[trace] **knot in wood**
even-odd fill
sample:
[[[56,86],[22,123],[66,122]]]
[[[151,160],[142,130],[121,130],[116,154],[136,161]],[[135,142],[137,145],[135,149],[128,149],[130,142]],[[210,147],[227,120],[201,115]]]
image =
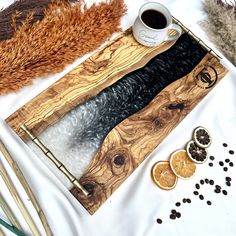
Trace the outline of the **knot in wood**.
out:
[[[154,125],[158,127],[162,125],[161,120],[158,118],[156,118],[153,122]]]
[[[83,183],[83,187],[89,192],[89,195],[93,195],[95,189],[95,185],[91,183],[85,183],[84,185]]]
[[[123,155],[119,154],[116,156],[115,155],[114,162],[115,164],[119,166],[123,165],[125,162],[125,157]]]

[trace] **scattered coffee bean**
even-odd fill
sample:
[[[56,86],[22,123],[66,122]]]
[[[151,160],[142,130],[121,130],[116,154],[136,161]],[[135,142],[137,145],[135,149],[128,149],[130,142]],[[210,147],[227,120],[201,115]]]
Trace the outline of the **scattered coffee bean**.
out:
[[[181,217],[181,213],[179,212],[177,212],[176,215],[177,218],[180,218]]]
[[[174,210],[171,210],[172,215],[173,214],[176,214],[176,210],[172,209]]]
[[[211,201],[207,201],[207,204],[210,205],[212,204]]]
[[[226,176],[228,177],[225,178],[227,182],[230,182],[232,180],[231,177]]]
[[[231,167],[233,167],[234,163],[233,165],[233,162],[230,162],[229,165]]]
[[[211,180],[209,181],[210,185],[214,185],[214,180]]]
[[[186,199],[187,203],[191,203],[191,199],[188,198]]]
[[[183,203],[186,203],[187,199],[186,201],[186,198],[183,198]]]
[[[217,193],[220,193],[221,191],[221,189],[215,189],[216,194]]]
[[[206,178],[205,181],[206,185],[207,184],[209,183],[209,179]]]
[[[221,160],[219,163],[220,166],[224,166],[224,164]]]
[[[225,167],[222,169],[226,172],[229,170],[227,169],[229,168]]]
[[[210,167],[213,167],[213,163],[211,161],[209,164]]]
[[[230,149],[229,154],[233,155],[235,153],[233,152],[235,151],[231,150]]]
[[[230,159],[226,158],[228,159],[225,159],[225,162],[228,163],[230,162]]]
[[[176,202],[175,206],[176,205],[178,207],[182,204],[180,202]]]
[[[158,224],[162,224],[162,220],[158,218],[156,221]]]
[[[221,191],[221,186],[217,185],[215,185],[216,189],[220,189]]]
[[[225,190],[224,190],[221,192],[225,195],[227,195],[227,191]]]
[[[200,184],[204,185],[202,184],[204,184],[204,180],[200,180]]]
[[[214,156],[210,156],[210,158],[209,156],[210,160],[214,161],[213,160],[215,159]]]
[[[226,183],[227,186],[231,186],[231,184],[228,180]]]
[[[200,200],[203,200],[204,198],[204,196],[203,195],[199,195]]]
[[[175,214],[171,214],[170,217],[170,219],[174,219],[172,220],[176,219],[176,215]]]
[[[195,185],[196,189],[200,189],[200,185],[198,183],[196,184]]]
[[[225,143],[223,143],[223,146],[225,147],[229,146]]]
[[[192,192],[195,194],[193,195],[198,195],[200,193],[197,191]]]

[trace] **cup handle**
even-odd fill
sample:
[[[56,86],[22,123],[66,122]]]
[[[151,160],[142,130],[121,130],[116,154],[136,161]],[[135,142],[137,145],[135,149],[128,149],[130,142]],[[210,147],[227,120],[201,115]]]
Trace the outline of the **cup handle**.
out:
[[[182,32],[182,28],[178,25],[176,24],[172,24],[169,28],[168,30],[174,30],[176,33],[173,35],[169,35],[167,36],[166,41],[171,41],[175,40],[180,37],[180,36]]]

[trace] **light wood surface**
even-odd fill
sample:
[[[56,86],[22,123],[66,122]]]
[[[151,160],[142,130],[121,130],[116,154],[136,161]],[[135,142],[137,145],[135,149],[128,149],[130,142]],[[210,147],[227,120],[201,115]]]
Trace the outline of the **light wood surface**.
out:
[[[72,193],[92,215],[142,162],[183,119],[203,98],[214,86],[210,88],[204,88],[204,84],[201,80],[199,73],[203,70],[207,70],[211,77],[214,81],[216,70],[217,78],[216,84],[228,71],[219,63],[217,59],[208,53],[204,58],[191,73],[171,84],[163,90],[153,99],[151,103],[140,111],[131,116],[112,129],[105,139],[99,151],[92,161],[86,172],[79,181],[82,184],[92,191],[92,195],[86,199],[76,188],[71,189]]]

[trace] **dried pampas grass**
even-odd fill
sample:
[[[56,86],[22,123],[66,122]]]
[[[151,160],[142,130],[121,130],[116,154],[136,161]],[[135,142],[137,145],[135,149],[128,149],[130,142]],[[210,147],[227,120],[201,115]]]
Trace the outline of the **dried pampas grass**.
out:
[[[87,53],[96,49],[110,37],[115,32],[119,31],[120,18],[125,13],[126,9],[123,0],[112,0],[98,4],[93,4],[89,9],[84,3],[80,1],[73,6],[67,2],[56,1],[51,4],[45,12],[44,18],[40,21],[35,22],[31,27],[32,13],[19,28],[11,39],[0,42],[0,94],[16,91],[24,86],[31,84],[32,80],[37,77],[41,77],[62,71],[66,66],[70,64],[76,59]]]
[[[31,23],[33,23],[43,18],[43,12],[46,7],[51,3],[51,0],[18,0],[12,4],[8,7],[1,11],[0,12],[0,41],[8,39],[12,37],[16,29],[21,25],[23,21],[25,21],[28,15],[32,13],[34,14]]]
[[[39,20],[42,20],[44,16],[44,11],[52,1],[53,0],[17,0],[12,4],[8,7],[0,11],[0,41],[8,39],[12,37],[14,33],[19,27],[26,19],[29,14],[34,14],[30,23],[32,24]],[[67,1],[65,0],[59,0],[62,1]],[[72,1],[77,1],[75,0],[69,0]]]
[[[221,0],[204,0],[204,9],[208,16],[208,21],[206,21],[201,24],[206,30],[208,34],[211,41],[216,44],[216,45],[232,63],[236,66],[236,3],[235,1],[229,4]]]

